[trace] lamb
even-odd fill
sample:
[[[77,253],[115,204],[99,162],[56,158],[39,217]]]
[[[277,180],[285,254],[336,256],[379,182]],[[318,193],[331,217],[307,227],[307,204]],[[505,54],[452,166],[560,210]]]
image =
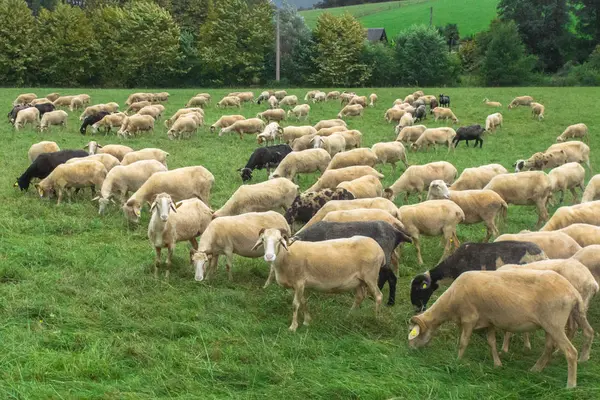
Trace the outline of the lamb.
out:
[[[45,113],[41,119],[40,127],[40,131],[44,131],[48,130],[50,125],[61,125],[66,128],[67,124],[68,115],[65,111],[61,110],[58,110]]]
[[[167,269],[164,277],[169,278],[172,256],[177,242],[186,241],[190,242],[194,250],[198,250],[198,244],[196,238],[204,232],[212,219],[212,213],[209,207],[198,199],[190,199],[184,200],[175,204],[168,193],[160,193],[155,198],[150,209],[152,214],[148,228],[148,238],[156,253],[154,268],[154,274],[157,279],[158,275],[158,267],[161,261],[161,250],[166,247],[168,250],[168,254],[166,262]]]
[[[361,165],[365,165],[373,168],[379,161],[375,152],[367,148],[359,148],[336,154],[332,159],[327,169],[332,170],[354,166]]]
[[[215,132],[217,128],[224,128],[228,127],[232,125],[236,122],[238,121],[245,120],[245,117],[241,115],[225,115],[220,118],[212,125],[210,126],[210,130],[211,132]]]
[[[424,313],[411,318],[410,332],[408,338],[410,347],[422,347],[428,343],[439,326],[449,320],[455,320],[461,328],[458,357],[462,358],[474,328],[487,328],[487,336],[495,366],[502,366],[496,347],[495,329],[513,332],[521,332],[534,330],[540,327],[546,332],[546,346],[544,352],[532,370],[541,371],[550,360],[555,345],[564,352],[568,365],[568,375],[567,388],[576,387],[577,351],[566,335],[564,329],[571,315],[579,325],[584,327],[585,342],[581,358],[587,359],[593,338],[593,330],[587,321],[581,296],[568,280],[553,271],[518,270],[514,269],[503,271],[467,271],[457,278],[448,290],[441,295],[431,308]]]
[[[506,203],[518,205],[536,205],[538,214],[538,220],[536,226],[539,226],[548,219],[548,212],[546,208],[546,204],[552,189],[552,185],[549,177],[544,173],[540,171],[530,171],[526,172],[509,174],[501,174],[494,176],[484,188],[494,191],[500,195]]]
[[[303,104],[295,107],[291,110],[288,111],[287,116],[294,115],[299,121],[302,117],[302,119],[307,120],[309,115],[310,110],[310,106],[307,104]]]
[[[203,122],[203,117],[196,113],[189,113],[180,117],[167,132],[167,136],[171,141],[175,138],[191,138],[192,134],[196,133],[199,127]]]
[[[359,236],[348,238],[314,242],[297,241],[291,247],[288,243],[288,234],[277,229],[268,229],[259,233],[259,238],[253,249],[264,247],[265,251],[264,259],[272,265],[278,283],[285,287],[293,288],[295,292],[294,301],[294,312],[290,331],[296,331],[298,324],[297,319],[298,311],[301,307],[304,314],[304,325],[308,325],[311,319],[307,309],[304,294],[305,288],[328,292],[335,292],[355,290],[355,301],[352,308],[359,307],[366,295],[367,289],[375,299],[375,312],[377,316],[383,296],[377,285],[377,281],[380,268],[385,265],[385,256],[384,252],[376,241],[369,237]],[[281,252],[281,246],[286,250]]]
[[[405,193],[404,203],[408,203],[408,195],[413,192],[416,193],[421,201],[422,193],[429,188],[429,185],[435,180],[442,180],[448,184],[452,184],[458,175],[457,169],[450,163],[442,161],[421,165],[417,165],[409,166],[393,185],[385,189],[383,196],[393,201],[397,195],[403,192]]]
[[[439,287],[438,282],[445,279],[456,279],[464,272],[473,270],[492,271],[505,264],[525,264],[542,260],[547,260],[547,256],[537,244],[529,242],[513,241],[504,241],[492,243],[464,243],[451,255],[433,268],[421,274],[415,276],[411,282],[411,302],[417,312],[422,312],[426,310],[426,306],[432,295]]]
[[[135,136],[139,132],[149,131],[153,131],[155,119],[148,115],[132,115],[132,116],[124,118],[120,130],[117,132],[118,136],[126,137],[127,136]]]
[[[306,223],[328,202],[332,200],[353,200],[354,196],[345,189],[337,188],[335,190],[327,189],[315,192],[309,192],[309,191],[301,193],[295,198],[292,204],[285,214],[286,220],[294,232],[294,225],[296,221],[298,221]]]
[[[398,209],[398,217],[403,224],[407,233],[412,237],[417,253],[418,264],[423,265],[423,260],[421,255],[420,242],[420,235],[435,236],[444,235],[445,247],[440,262],[449,255],[452,243],[454,243],[454,247],[458,248],[460,243],[456,235],[456,229],[457,225],[465,220],[465,215],[461,208],[455,203],[449,200],[429,200],[415,205],[407,205],[403,206]]]
[[[589,146],[589,131],[587,126],[582,123],[571,125],[566,128],[560,136],[558,136],[556,140],[558,143],[563,142],[571,138],[581,138],[586,140]]]
[[[384,119],[389,123],[394,122],[399,122],[406,112],[405,110],[396,108],[395,107],[387,110],[384,115]]]
[[[326,96],[326,100],[334,100],[339,98],[340,96],[340,92],[338,91],[329,91]]]
[[[346,127],[347,125],[345,121],[341,119],[331,119],[329,120],[322,120],[318,122],[318,123],[314,125],[315,130],[318,131],[324,128],[329,128],[335,126],[342,126]]]
[[[568,226],[557,231],[565,233],[575,240],[581,247],[586,247],[592,245],[600,245],[600,227],[588,224],[582,223],[576,223]]]
[[[449,190],[470,190],[483,189],[491,180],[496,175],[509,173],[504,167],[499,164],[491,164],[473,168],[465,168],[458,179],[450,186]]]
[[[532,112],[532,116],[540,121],[544,119],[544,115],[545,107],[541,104],[533,102],[530,105]]]
[[[58,193],[57,206],[61,203],[65,189],[66,189],[70,200],[71,196],[70,188],[81,188],[91,186],[94,195],[96,186],[101,187],[107,173],[105,166],[100,162],[92,160],[83,160],[76,163],[59,165],[45,178],[39,183],[35,185],[41,198],[53,191]]]
[[[106,115],[96,123],[92,124],[92,128],[94,133],[98,131],[99,128],[104,127],[106,131],[106,134],[110,132],[112,128],[120,128],[127,117],[128,116],[124,113],[119,112],[119,113],[110,114]]]
[[[298,152],[293,151],[286,156],[277,167],[273,173],[269,175],[269,179],[280,178],[285,178],[291,180],[296,180],[297,174],[304,173],[312,173],[318,171],[322,173],[325,171],[331,159],[329,153],[323,149],[318,148],[314,149],[309,149]]]
[[[366,96],[353,96],[348,103],[348,105],[355,105],[359,104],[360,105],[364,108],[367,107],[367,100]]]
[[[259,232],[270,227],[284,231],[289,236],[289,227],[281,215],[273,210],[266,212],[253,212],[235,216],[221,217],[213,220],[206,229],[200,239],[197,251],[193,253],[192,260],[195,270],[195,280],[200,282],[216,273],[219,255],[226,255],[226,267],[229,279],[232,281],[233,253],[243,257],[254,258],[262,257],[263,253],[253,248],[253,246],[259,238]],[[272,278],[272,269],[265,284],[265,288],[269,285]]]
[[[584,192],[585,170],[579,163],[571,162],[555,168],[548,173],[551,183],[551,194],[560,191],[561,195],[559,203],[562,203],[564,199],[564,193],[566,190],[570,190],[573,197],[573,203],[578,203],[577,193],[575,192],[575,188],[579,188]]]
[[[446,184],[443,180],[433,180],[430,185],[427,200],[442,199],[448,199],[458,204],[465,214],[464,224],[472,224],[482,222],[486,225],[487,230],[487,234],[484,240],[487,243],[491,237],[500,234],[495,223],[496,218],[505,219],[508,207],[505,201],[495,192],[491,190],[471,190],[457,191],[449,190]]]
[[[527,232],[516,234],[504,234],[496,238],[495,242],[510,240],[514,240],[527,241],[535,243],[542,249],[549,259],[564,259],[569,258],[582,248],[575,240],[565,233],[555,231],[553,232],[548,232],[540,231],[538,232]]]
[[[297,105],[298,104],[298,100],[297,96],[293,95],[287,95],[280,100],[279,101],[279,106],[284,106],[293,107]]]
[[[33,163],[41,154],[46,153],[51,153],[55,152],[60,151],[59,147],[56,142],[50,141],[41,141],[41,142],[33,144],[28,151],[28,157],[30,162]]]
[[[219,137],[226,133],[235,132],[239,134],[240,139],[244,139],[243,138],[244,133],[248,134],[261,133],[265,127],[265,123],[262,119],[256,118],[250,118],[234,122],[233,124],[227,127],[221,129],[219,133]]]
[[[280,100],[286,97],[287,95],[287,91],[283,90],[279,90],[281,91],[275,91],[273,95],[278,99],[276,100]]]
[[[432,111],[434,115],[435,119],[433,120],[437,121],[441,118],[445,120],[451,119],[454,123],[458,123],[459,121],[450,108],[435,107]]]
[[[29,124],[39,126],[40,124],[40,114],[39,110],[35,107],[30,107],[19,111],[15,119],[14,125],[17,132],[21,128],[23,128],[25,124]]]
[[[575,254],[571,258],[578,261],[587,267],[592,274],[596,282],[600,284],[600,245],[591,245],[584,247]]]
[[[338,114],[337,117],[339,119],[344,118],[350,116],[360,116],[362,117],[364,109],[362,105],[358,104],[353,104],[355,105],[348,105],[343,108]]]
[[[308,189],[310,191],[316,191],[328,188],[335,189],[341,182],[353,180],[366,175],[372,175],[382,179],[384,176],[369,166],[353,166],[337,169],[329,169],[324,172],[317,182]]]
[[[383,186],[378,178],[370,175],[367,175],[350,181],[346,181],[339,184],[336,188],[342,188],[348,190],[356,199],[365,198],[371,198],[382,197],[383,193]]]
[[[339,132],[340,135],[344,137],[345,143],[345,150],[349,150],[361,147],[362,141],[362,133],[357,130],[348,130]]]
[[[491,101],[487,98],[486,98],[482,101],[488,106],[497,108],[502,107],[502,104],[500,102],[492,101]]]
[[[114,167],[121,165],[120,164],[119,160],[113,156],[109,154],[98,154],[94,155],[90,155],[86,157],[82,158],[73,158],[66,161],[66,164],[70,164],[83,161],[95,160],[101,163],[106,167],[107,173],[111,171]]]
[[[152,174],[128,200],[122,207],[125,217],[131,222],[138,222],[141,215],[141,209],[144,204],[151,201],[156,195],[163,192],[167,193],[172,197],[173,201],[179,201],[196,197],[203,201],[206,205],[210,207],[210,192],[214,182],[214,176],[205,168],[201,166],[191,166],[163,172],[157,172]]]
[[[483,140],[481,137],[486,130],[478,124],[465,127],[461,127],[456,131],[456,135],[457,134],[453,140],[453,145],[455,149],[461,140],[466,141],[467,148],[469,140],[475,140],[475,148],[479,142],[480,149],[483,144]]]
[[[136,151],[129,152],[125,154],[121,162],[121,165],[125,166],[141,160],[157,160],[167,167],[167,158],[170,154],[158,148],[145,148],[140,150]]]
[[[241,108],[241,102],[239,98],[235,96],[226,96],[217,103],[217,108],[234,107]]]
[[[43,153],[38,156],[21,176],[17,178],[14,187],[19,187],[21,191],[25,191],[28,189],[32,179],[35,178],[44,179],[59,165],[64,163],[71,158],[80,157],[85,157],[89,154],[82,150],[62,150],[50,153]]]
[[[377,158],[377,164],[389,164],[392,166],[392,170],[395,174],[396,168],[396,164],[399,160],[404,164],[405,168],[408,168],[408,164],[405,147],[399,142],[396,141],[392,142],[383,142],[377,143],[371,147],[371,149]]]
[[[395,141],[409,143],[415,143],[427,128],[425,125],[415,125],[413,126],[408,126],[403,128],[397,133],[397,137]]]
[[[31,103],[33,100],[37,98],[37,95],[33,93],[24,93],[26,94],[21,94],[17,96],[17,97],[13,102],[13,106],[19,105],[23,105]]]
[[[407,112],[401,118],[396,128],[398,131],[405,127],[410,126],[412,126],[414,121],[412,114]]]
[[[104,153],[109,154],[115,157],[121,162],[127,153],[133,152],[133,149],[127,146],[121,145],[117,145],[111,144],[103,146],[98,143],[94,141],[90,141],[83,149],[88,149],[88,153],[91,155],[99,153],[101,154]]]
[[[262,212],[279,209],[283,209],[285,211],[289,208],[299,192],[299,187],[289,180],[285,178],[275,178],[264,182],[252,185],[244,185],[238,188],[228,201],[218,210],[214,212],[214,218],[226,216],[237,215],[249,212]],[[284,160],[290,156],[288,155]]]
[[[100,195],[91,200],[99,202],[99,214],[103,214],[110,201],[114,203],[113,199],[115,196],[120,203],[124,203],[127,199],[126,197],[128,192],[135,192],[142,186],[151,175],[157,172],[162,172],[167,171],[167,167],[155,160],[142,160],[126,166],[116,166],[109,171],[101,187]]]
[[[377,95],[374,93],[373,93],[369,95],[369,106],[371,107],[375,107],[376,104],[378,99]]]
[[[60,97],[59,93],[54,92],[49,94],[45,97],[50,101],[53,102]]]
[[[282,108],[279,108],[275,109],[269,109],[263,112],[257,114],[256,117],[264,120],[268,122],[275,121],[279,122],[285,119],[286,115],[285,110],[281,109]]]
[[[495,132],[497,127],[501,127],[502,125],[503,119],[501,114],[499,113],[493,113],[495,114],[488,115],[486,119],[485,127],[485,131],[492,133],[494,133]]]
[[[436,144],[446,144],[448,148],[449,153],[451,149],[454,150],[453,141],[456,136],[456,132],[451,128],[429,128],[424,131],[419,137],[412,145],[411,148],[416,151],[425,146],[426,152],[432,144],[436,150]]]
[[[316,128],[306,125],[308,126],[290,126],[283,128],[283,132],[281,133],[281,137],[282,141],[290,145],[294,140],[303,136],[310,135],[316,135],[317,133]]]
[[[568,226],[575,223],[583,223],[600,226],[600,201],[591,201],[586,203],[570,206],[564,206],[559,208],[545,225],[539,231],[554,231]]]
[[[162,114],[165,110],[164,106],[163,106],[159,104],[155,104],[157,105],[146,106],[139,110],[137,114],[140,115],[148,115],[155,119],[155,120],[161,118]],[[203,118],[202,114],[201,117]]]
[[[344,137],[340,134],[334,134],[330,136],[326,137],[322,137],[317,134],[312,139],[310,143],[313,144],[313,148],[321,148],[325,150],[332,157],[339,153],[344,151],[346,147],[346,141]]]
[[[530,96],[521,96],[513,99],[509,105],[508,104],[508,109],[517,108],[515,107],[522,106],[530,106],[534,99]]]
[[[87,126],[92,126],[96,123],[103,119],[105,116],[109,115],[109,113],[104,111],[94,115],[85,118],[79,130],[82,135],[85,135],[87,131]]]
[[[600,200],[600,175],[594,175],[590,180],[587,185],[583,194],[581,202],[584,203],[596,200]]]
[[[257,142],[260,146],[264,142],[267,147],[270,143],[275,144],[275,141],[278,136],[283,133],[283,128],[281,128],[277,122],[272,122],[266,126],[264,131],[257,135]]]
[[[194,96],[196,97],[192,97],[186,104],[185,107],[199,107],[204,108],[210,101],[209,99],[203,96]]]
[[[140,102],[135,102],[129,105],[125,112],[127,114],[131,112],[136,113],[140,111],[143,108],[147,106],[151,106],[153,104],[149,101],[138,101]]]

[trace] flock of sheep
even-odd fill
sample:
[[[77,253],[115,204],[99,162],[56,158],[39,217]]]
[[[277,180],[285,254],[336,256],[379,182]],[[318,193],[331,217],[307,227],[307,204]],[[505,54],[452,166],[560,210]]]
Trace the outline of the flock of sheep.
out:
[[[585,318],[590,300],[597,293],[600,276],[600,200],[600,175],[593,177],[586,188],[584,163],[591,171],[588,146],[577,139],[589,139],[585,124],[570,125],[551,147],[524,160],[516,160],[514,174],[497,163],[466,169],[460,174],[450,162],[439,161],[421,165],[408,165],[405,144],[415,151],[442,144],[453,150],[461,140],[480,142],[484,133],[493,134],[503,123],[502,113],[490,114],[483,126],[429,128],[415,123],[428,117],[460,122],[450,107],[450,97],[426,95],[420,90],[396,101],[382,116],[386,121],[396,123],[396,140],[362,148],[362,132],[348,128],[347,118],[360,116],[377,106],[377,95],[359,96],[354,93],[309,91],[300,105],[297,97],[282,91],[264,91],[255,100],[253,92],[232,92],[217,103],[218,108],[240,108],[244,102],[266,103],[270,107],[253,118],[225,114],[209,127],[211,132],[255,135],[258,146],[240,173],[244,181],[251,180],[253,170],[266,168],[269,179],[261,183],[241,185],[217,211],[210,208],[210,194],[216,178],[203,165],[167,170],[168,152],[153,147],[136,151],[127,146],[90,141],[83,150],[60,150],[56,143],[48,141],[33,144],[28,152],[31,164],[14,185],[25,191],[36,177],[39,196],[56,196],[59,205],[64,195],[90,187],[101,214],[113,203],[120,205],[127,220],[138,224],[145,203],[151,206],[148,238],[156,253],[154,273],[158,275],[162,250],[167,248],[167,278],[176,242],[191,242],[190,259],[199,282],[216,273],[219,256],[225,256],[228,275],[232,279],[233,255],[264,259],[271,267],[265,287],[275,278],[280,285],[294,289],[292,331],[296,331],[300,312],[306,326],[311,320],[303,290],[356,293],[353,308],[359,306],[368,293],[375,299],[376,314],[382,301],[381,289],[386,282],[390,287],[389,305],[394,303],[396,276],[402,243],[413,243],[421,265],[420,236],[443,236],[445,250],[439,265],[412,280],[411,303],[422,313],[412,317],[408,342],[415,347],[427,344],[441,323],[452,320],[460,324],[459,358],[464,352],[473,329],[486,328],[495,366],[501,364],[496,348],[496,329],[507,332],[503,349],[508,352],[509,334],[543,329],[546,333],[545,350],[533,370],[542,370],[556,347],[564,352],[568,363],[568,388],[576,385],[577,352],[570,341],[579,327],[586,338],[579,361],[588,360],[594,332]],[[18,96],[8,117],[18,130],[28,123],[45,130],[54,125],[66,125],[66,106],[72,111],[83,108],[80,132],[117,129],[118,134],[127,138],[153,129],[166,108],[160,103],[168,100],[169,93],[136,93],[129,96],[123,113],[117,103],[90,105],[89,95],[61,96],[55,93],[41,99],[30,93]],[[204,108],[212,102],[210,94],[200,93],[164,122],[169,139],[188,138],[204,125]],[[499,235],[498,223],[506,219],[508,205],[536,205],[539,231]],[[307,120],[313,103],[340,101],[342,108],[336,118],[309,125],[280,127],[279,123],[286,119]],[[457,225],[483,223],[488,231],[484,243],[460,244],[456,232]],[[584,191],[581,204],[562,207],[549,219],[547,207],[554,194],[572,191],[574,204],[579,202],[576,188]],[[395,172],[398,161],[406,167],[394,184],[385,189],[380,181],[383,175],[374,168],[379,164],[390,164]],[[542,120],[545,108],[527,95],[513,100],[508,107],[530,106],[534,117]],[[425,305],[443,277],[456,279],[428,310]],[[302,194],[295,182],[298,175],[320,171],[321,176]],[[419,204],[407,204],[410,193],[418,194]],[[392,200],[404,194],[404,205],[398,208]],[[484,99],[485,104],[498,109],[502,104]],[[306,223],[296,232],[295,222]]]

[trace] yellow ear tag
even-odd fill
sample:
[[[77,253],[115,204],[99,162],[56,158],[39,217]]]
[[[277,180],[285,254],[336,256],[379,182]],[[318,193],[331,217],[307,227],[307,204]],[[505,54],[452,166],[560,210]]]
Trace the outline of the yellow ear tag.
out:
[[[428,288],[427,287],[427,285],[425,282],[422,287],[424,289]]]
[[[418,336],[418,333],[416,328],[413,328],[410,332],[409,336],[409,340],[413,339]]]

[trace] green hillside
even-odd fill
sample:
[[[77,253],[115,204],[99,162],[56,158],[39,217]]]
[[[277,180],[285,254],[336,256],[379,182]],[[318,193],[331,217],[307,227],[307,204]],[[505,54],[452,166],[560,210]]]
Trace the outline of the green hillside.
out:
[[[429,24],[429,9],[433,6],[433,25],[437,26],[452,23],[458,24],[461,36],[464,36],[477,33],[487,28],[496,15],[496,7],[499,0],[406,0],[383,3],[374,3],[344,7],[303,11],[301,13],[309,27],[314,28],[319,15],[325,11],[335,15],[339,15],[348,12],[356,17],[366,28],[384,27],[389,38],[393,38],[401,31],[415,24]]]

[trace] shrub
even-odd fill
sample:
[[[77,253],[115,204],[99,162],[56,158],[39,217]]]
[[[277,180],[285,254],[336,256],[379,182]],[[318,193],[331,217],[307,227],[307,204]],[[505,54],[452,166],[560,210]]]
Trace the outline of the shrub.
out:
[[[27,82],[28,73],[28,69],[36,60],[36,54],[33,49],[32,42],[36,36],[35,29],[35,20],[24,0],[4,0],[0,2],[0,25],[2,28],[0,31],[0,80],[5,85],[22,85]]]

